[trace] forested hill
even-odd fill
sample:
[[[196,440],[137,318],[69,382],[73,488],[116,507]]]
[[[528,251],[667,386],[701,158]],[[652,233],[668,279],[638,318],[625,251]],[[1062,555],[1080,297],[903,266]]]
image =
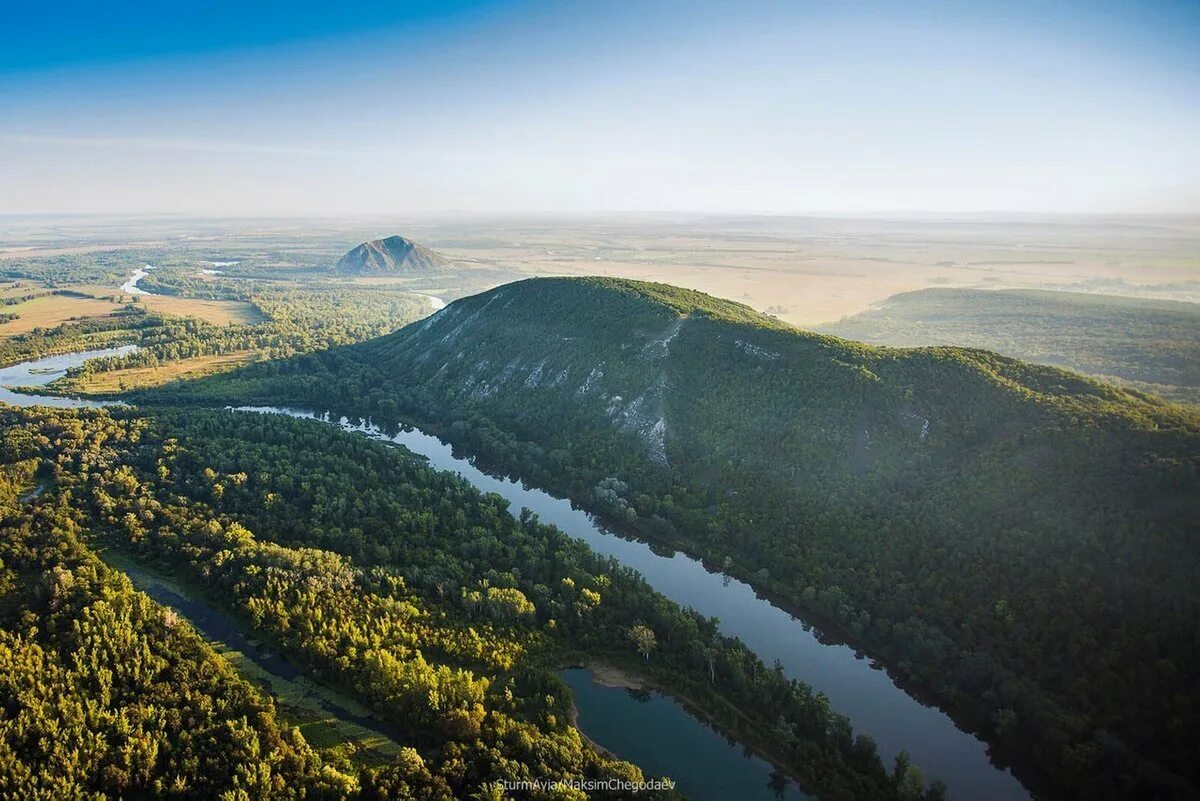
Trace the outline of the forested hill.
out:
[[[935,288],[897,294],[877,307],[821,328],[825,332],[876,344],[900,346],[955,344],[986,348],[1027,360],[1076,370],[1098,378],[1153,393],[1177,402],[1200,403],[1200,304],[1151,299],[1057,291]]]
[[[943,471],[978,459],[979,453],[961,446],[1030,439],[1040,428],[1070,426],[1083,419],[1112,431],[1196,433],[1199,417],[1192,412],[1060,370],[1026,364],[985,351],[954,348],[903,350],[878,348],[798,330],[740,304],[666,285],[603,279],[536,279],[509,285],[457,302],[441,313],[363,346],[362,352],[410,387],[429,383],[454,401],[529,420],[533,435],[550,407],[559,408],[579,424],[635,434],[651,459],[668,464],[695,459],[741,467],[757,464],[781,473],[819,461],[823,467],[865,476],[871,466],[890,459],[913,459]]]
[[[1198,553],[1200,423],[1194,411],[1051,367],[1034,366],[984,351],[953,348],[887,349],[804,332],[738,304],[663,285],[601,279],[534,279],[466,298],[385,338],[287,364],[266,365],[192,390],[208,400],[294,402],[422,423],[492,464],[565,494],[653,539],[699,554],[837,630],[987,737],[1022,775],[1062,798],[1190,797],[1200,775],[1186,731],[1200,713],[1200,563]]]

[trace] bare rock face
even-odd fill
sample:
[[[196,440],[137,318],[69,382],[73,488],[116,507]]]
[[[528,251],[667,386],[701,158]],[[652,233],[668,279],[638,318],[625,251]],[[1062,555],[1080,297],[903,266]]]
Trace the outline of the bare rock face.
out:
[[[401,236],[393,236],[365,242],[345,254],[338,262],[335,270],[346,273],[426,273],[450,269],[454,266],[451,261],[438,253]]]

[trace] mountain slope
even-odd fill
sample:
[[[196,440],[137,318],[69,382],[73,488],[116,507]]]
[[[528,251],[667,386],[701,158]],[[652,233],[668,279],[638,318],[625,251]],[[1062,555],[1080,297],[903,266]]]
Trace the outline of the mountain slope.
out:
[[[401,236],[392,236],[386,238],[365,242],[346,253],[335,266],[336,271],[351,274],[385,272],[422,273],[452,269],[453,263],[440,254]]]
[[[433,316],[385,337],[286,365],[263,365],[209,385],[206,400],[307,404],[390,420],[409,419],[443,435],[489,464],[568,496],[635,532],[704,557],[842,634],[988,739],[1024,779],[1062,798],[1190,797],[1200,776],[1185,733],[1200,716],[1200,557],[1199,423],[1196,411],[1050,367],[1032,365],[985,351],[958,348],[890,349],[801,331],[735,303],[664,285],[604,279],[532,279],[459,300]]]
[[[813,458],[856,475],[885,457],[905,458],[932,450],[957,464],[975,457],[948,450],[964,441],[1001,439],[1080,415],[1125,429],[1181,428],[1193,433],[1197,417],[1186,410],[1057,369],[1032,365],[984,351],[952,348],[909,350],[882,349],[802,331],[736,303],[664,285],[600,279],[536,279],[506,286],[454,303],[441,313],[363,346],[362,352],[408,386],[427,384],[452,401],[519,418],[530,405],[560,407],[582,426],[639,435],[645,455],[665,464],[694,457],[711,462],[714,453],[736,454],[739,463],[786,470]],[[704,427],[716,417],[720,428]]]
[[[837,625],[1041,774],[1043,779],[1117,798],[1127,786],[1186,786],[1196,778],[1171,732],[1200,711],[1195,694],[1198,604],[1196,537],[1200,427],[1191,411],[1054,368],[1031,365],[984,351],[953,348],[894,350],[799,331],[741,305],[662,285],[595,279],[536,279],[467,298],[422,322],[359,348],[389,398],[377,411],[414,410],[484,457],[568,493],[656,538],[699,553]],[[1146,670],[1150,652],[1166,672]]]

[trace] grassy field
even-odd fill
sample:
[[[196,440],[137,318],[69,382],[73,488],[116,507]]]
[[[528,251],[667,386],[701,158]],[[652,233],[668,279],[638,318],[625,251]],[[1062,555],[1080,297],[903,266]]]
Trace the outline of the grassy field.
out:
[[[0,281],[0,299],[25,295],[37,291],[41,290],[40,285],[29,281],[18,281],[10,282]]]
[[[0,336],[9,336],[27,332],[37,328],[52,327],[72,319],[93,318],[109,315],[134,298],[122,293],[116,288],[97,285],[79,284],[62,287],[68,291],[91,296],[86,298],[60,295],[47,295],[17,304],[0,307],[0,311],[18,315],[18,319],[0,325]],[[157,296],[138,296],[136,300],[149,310],[160,313],[199,319],[216,325],[253,324],[264,322],[265,318],[253,304],[239,301],[206,300]],[[18,283],[0,284],[0,298],[18,296],[42,290],[40,286],[32,282],[23,281]]]
[[[251,351],[237,353],[195,357],[151,367],[142,367],[96,373],[77,377],[59,379],[52,384],[52,389],[66,394],[105,395],[159,386],[178,380],[197,378],[231,370],[254,361],[259,355]]]
[[[138,296],[138,301],[148,309],[158,313],[197,318],[218,325],[245,324],[254,324],[262,322],[266,319],[254,305],[247,302],[193,299],[162,295]]]
[[[18,319],[0,325],[0,337],[10,336],[30,331],[36,328],[52,327],[72,319],[101,317],[106,316],[118,310],[120,306],[107,300],[69,297],[58,295],[47,295],[18,304],[2,307],[4,313],[13,313],[20,315]]]
[[[955,345],[983,348],[1026,360],[1075,370],[1103,380],[1156,394],[1170,400],[1194,404],[1200,401],[1200,304],[1080,293],[1013,290],[928,289],[894,296],[871,310],[819,328],[823,332],[870,343],[901,347]]]
[[[67,287],[71,291],[92,296],[98,299],[123,303],[134,302],[142,304],[146,309],[163,314],[197,318],[216,325],[253,324],[262,322],[266,319],[253,304],[241,301],[195,299],[164,295],[132,295],[123,293],[116,287],[97,284],[74,284]]]

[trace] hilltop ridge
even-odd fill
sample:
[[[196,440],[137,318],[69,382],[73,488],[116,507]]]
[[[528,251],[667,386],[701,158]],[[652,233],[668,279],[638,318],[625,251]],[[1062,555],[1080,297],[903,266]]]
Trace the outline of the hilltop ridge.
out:
[[[1118,388],[1064,369],[1030,364],[981,349],[946,346],[907,348],[876,346],[802,329],[736,302],[666,284],[611,278],[532,278],[458,300],[438,314],[362,346],[374,356],[414,370],[413,376],[447,381],[467,356],[483,352],[449,347],[467,337],[489,338],[503,334],[509,358],[501,364],[474,362],[469,373],[474,384],[487,380],[490,367],[507,374],[502,385],[520,372],[519,350],[545,357],[544,369],[559,358],[570,372],[569,361],[595,359],[585,375],[615,355],[605,350],[615,347],[626,356],[639,352],[643,358],[626,358],[618,369],[644,367],[644,379],[682,333],[702,333],[736,352],[762,370],[836,365],[865,374],[880,370],[899,380],[908,366],[982,376],[998,391],[1027,393],[1084,411],[1157,422],[1196,420],[1196,414],[1142,393]],[[432,363],[439,354],[453,356],[435,373],[424,377],[420,366]],[[543,383],[529,380],[523,387],[530,390]],[[419,358],[409,366],[404,358],[419,353]],[[876,390],[887,394],[886,384],[877,384]],[[620,382],[614,380],[612,388],[620,394]]]

